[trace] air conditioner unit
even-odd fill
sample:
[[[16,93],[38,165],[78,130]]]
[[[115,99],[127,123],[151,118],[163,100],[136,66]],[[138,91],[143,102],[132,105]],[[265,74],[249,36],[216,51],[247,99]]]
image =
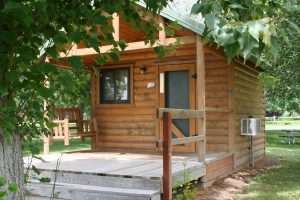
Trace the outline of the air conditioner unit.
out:
[[[256,118],[242,118],[241,121],[241,135],[251,136],[260,135],[261,133],[261,120]]]

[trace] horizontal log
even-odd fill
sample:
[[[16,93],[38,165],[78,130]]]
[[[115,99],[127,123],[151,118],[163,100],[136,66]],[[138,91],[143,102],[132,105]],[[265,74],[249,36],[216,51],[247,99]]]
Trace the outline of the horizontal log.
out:
[[[225,107],[206,107],[206,110],[204,111],[209,112],[218,112],[223,113],[232,112],[233,110],[229,108]]]
[[[201,141],[205,140],[205,136],[203,135],[196,135],[198,136],[194,136],[182,138],[175,138],[171,140],[171,144],[174,145],[186,144],[188,143]],[[163,146],[163,142],[162,140],[158,140],[156,144],[157,144],[157,147],[161,147]]]
[[[203,111],[197,110],[178,109],[169,108],[158,108],[158,117],[161,119],[164,112],[170,112],[172,114],[172,118],[175,119],[181,119],[198,118],[203,118]]]

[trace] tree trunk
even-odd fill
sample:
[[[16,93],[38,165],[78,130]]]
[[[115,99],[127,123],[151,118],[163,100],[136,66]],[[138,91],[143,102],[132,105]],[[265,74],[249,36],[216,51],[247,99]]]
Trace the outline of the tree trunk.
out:
[[[19,187],[18,191],[14,193],[8,192],[8,194],[6,197],[7,200],[24,200],[25,198],[24,174],[23,159],[21,145],[21,138],[19,134],[14,133],[12,134],[10,139],[6,140],[5,140],[0,131],[0,177],[4,177],[7,180],[8,184],[11,183],[17,183]]]

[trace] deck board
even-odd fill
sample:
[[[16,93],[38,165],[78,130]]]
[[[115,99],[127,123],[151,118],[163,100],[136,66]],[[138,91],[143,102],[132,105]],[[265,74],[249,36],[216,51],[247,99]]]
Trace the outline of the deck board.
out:
[[[158,179],[162,179],[163,167],[162,156],[158,153],[134,153],[104,152],[80,152],[76,153],[63,154],[61,158],[61,162],[58,168],[61,171],[72,173],[89,174],[114,176],[138,177],[148,179],[154,178]],[[195,179],[200,178],[198,176],[205,174],[205,164],[197,161],[197,154],[175,153],[172,157],[172,173],[174,178],[178,177],[186,171],[191,171]],[[62,155],[58,154],[52,154],[42,157],[47,162],[42,162],[39,160],[33,160],[33,165],[41,170],[50,171],[54,171],[56,168],[58,158]],[[207,154],[207,162],[210,162],[228,154],[225,153]],[[26,158],[25,163],[26,165]]]

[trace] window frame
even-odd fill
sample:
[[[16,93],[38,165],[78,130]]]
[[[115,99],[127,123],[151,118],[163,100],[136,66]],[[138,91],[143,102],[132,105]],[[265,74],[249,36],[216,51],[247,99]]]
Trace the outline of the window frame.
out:
[[[108,68],[106,68],[102,69],[100,78],[99,79],[100,85],[99,90],[100,104],[103,105],[112,105],[117,104],[121,105],[126,104],[130,104],[131,102],[131,84],[132,86],[131,77],[131,71],[132,71],[130,66],[125,66],[127,67]],[[104,81],[102,73],[105,71],[109,71],[114,72],[114,83],[115,81],[115,72],[119,70],[126,70],[128,73],[128,77],[127,75],[128,80],[127,91],[127,100],[104,100]],[[116,90],[115,83],[114,85],[114,91]]]

